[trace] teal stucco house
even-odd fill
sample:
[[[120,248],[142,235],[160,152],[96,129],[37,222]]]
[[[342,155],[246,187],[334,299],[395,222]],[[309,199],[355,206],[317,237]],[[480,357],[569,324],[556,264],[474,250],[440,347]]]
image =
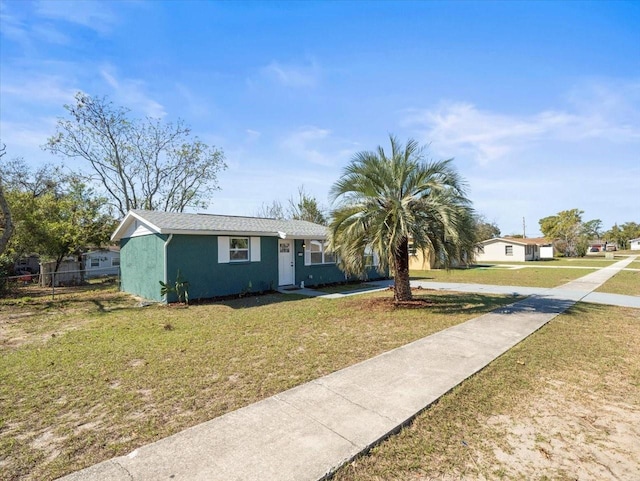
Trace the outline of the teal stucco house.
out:
[[[204,299],[245,293],[270,291],[282,287],[303,284],[307,287],[345,281],[345,275],[337,266],[333,254],[326,249],[327,227],[305,221],[203,214],[171,213],[133,209],[125,217],[112,236],[112,240],[120,243],[121,290],[151,300],[161,301],[159,281],[174,283],[179,269],[182,278],[189,282],[189,299]],[[367,274],[371,279],[382,277],[375,268],[375,257]]]

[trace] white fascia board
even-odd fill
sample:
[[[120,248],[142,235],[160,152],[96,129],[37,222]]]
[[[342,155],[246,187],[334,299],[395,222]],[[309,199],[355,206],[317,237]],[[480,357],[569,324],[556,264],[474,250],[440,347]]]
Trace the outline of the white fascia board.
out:
[[[122,221],[120,223],[111,237],[111,241],[119,241],[122,237],[123,233],[127,230],[128,226],[135,220],[138,220],[143,223],[151,230],[157,233],[161,233],[161,229],[157,226],[148,221],[148,220],[132,211],[129,211]]]

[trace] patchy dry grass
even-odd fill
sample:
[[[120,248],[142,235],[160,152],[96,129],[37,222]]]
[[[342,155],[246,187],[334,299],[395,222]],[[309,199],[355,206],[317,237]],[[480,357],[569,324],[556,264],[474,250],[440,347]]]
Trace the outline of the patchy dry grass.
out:
[[[602,292],[619,294],[636,296],[640,296],[640,271],[632,271],[622,270],[597,289],[598,292]]]
[[[338,472],[335,480],[485,480],[489,479],[530,480],[624,480],[640,479],[640,371],[640,311],[631,309],[577,304],[448,394],[416,418],[411,425]]]
[[[566,283],[593,272],[588,269],[554,269],[530,267],[524,267],[517,269],[511,269],[503,267],[476,267],[468,269],[456,269],[448,271],[444,270],[411,271],[411,278],[417,280],[448,282],[471,283],[498,285],[508,285],[532,287],[555,287]]]
[[[127,453],[135,448],[409,342],[512,302],[514,298],[416,291],[420,304],[406,309],[394,307],[390,291],[334,300],[302,298],[294,295],[270,295],[182,308],[157,305],[137,308],[135,300],[112,289],[88,289],[82,292],[62,290],[58,301],[34,294],[20,299],[0,301],[0,380],[0,480],[49,480],[106,459]]]

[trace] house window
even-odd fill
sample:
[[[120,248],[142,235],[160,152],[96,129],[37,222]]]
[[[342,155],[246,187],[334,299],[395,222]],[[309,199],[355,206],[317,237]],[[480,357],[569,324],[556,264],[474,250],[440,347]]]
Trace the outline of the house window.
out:
[[[229,258],[230,262],[234,262],[249,261],[249,237],[230,237],[229,240]]]
[[[369,268],[370,267],[377,267],[379,263],[378,262],[378,256],[372,251],[371,247],[367,247],[366,249],[365,247],[364,258],[364,263],[365,267]]]
[[[508,256],[513,256],[513,247],[512,245],[508,245],[506,246],[505,247],[505,255]]]
[[[305,241],[306,247],[305,265],[311,265],[335,263],[335,254],[327,250],[327,243],[320,240],[311,240]]]
[[[416,256],[417,254],[417,249],[414,243],[413,242],[409,242],[408,245],[408,251],[410,256]]]
[[[90,266],[91,267],[93,268],[98,267],[100,266],[100,262],[99,258],[92,257],[91,259]]]
[[[261,237],[238,237],[218,236],[218,263],[224,263],[261,262]]]
[[[117,258],[112,258],[112,259],[111,263],[112,267],[116,267],[120,266],[120,261],[119,257]]]

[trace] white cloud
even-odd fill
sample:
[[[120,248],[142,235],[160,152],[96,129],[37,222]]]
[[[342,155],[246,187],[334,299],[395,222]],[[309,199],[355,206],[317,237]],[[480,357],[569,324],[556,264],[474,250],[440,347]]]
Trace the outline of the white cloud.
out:
[[[298,129],[281,141],[281,147],[287,152],[292,161],[301,161],[324,166],[335,166],[343,162],[355,152],[353,145],[342,140],[333,138],[330,130],[312,126],[307,126]]]
[[[40,103],[45,103],[57,105],[62,105],[73,101],[74,96],[78,89],[67,85],[67,81],[61,77],[56,75],[42,75],[37,77],[26,79],[19,82],[15,80],[10,83],[3,82],[0,86],[0,95],[5,96],[11,96],[14,101],[32,103],[36,101]]]
[[[261,132],[251,129],[247,129],[245,130],[246,136],[246,141],[252,143],[258,140],[261,136]]]
[[[297,88],[312,87],[316,86],[320,78],[320,69],[316,62],[314,61],[307,65],[302,65],[284,64],[273,61],[261,70],[262,75],[283,86]]]
[[[39,16],[51,19],[64,21],[82,26],[103,34],[110,32],[117,23],[118,18],[113,9],[111,3],[107,2],[64,0],[58,0],[54,1],[44,0],[37,3],[36,14]]]
[[[205,101],[201,96],[194,94],[192,90],[184,84],[180,83],[176,83],[175,87],[178,93],[184,100],[184,104],[188,110],[190,117],[204,117],[209,114],[215,108],[210,101]]]
[[[54,133],[56,128],[57,119],[53,117],[38,117],[27,122],[23,121],[14,121],[0,120],[0,141],[6,144],[7,150],[7,158],[12,158],[21,157],[33,164],[37,164],[59,160],[53,158],[52,154],[44,151],[41,148]],[[73,162],[67,162],[68,165]]]
[[[144,115],[155,118],[161,118],[165,116],[166,112],[163,105],[152,99],[145,91],[146,86],[144,81],[136,79],[119,79],[113,71],[114,69],[109,66],[105,66],[100,69],[101,76],[114,91],[114,99],[120,104],[125,105],[133,110],[142,112]]]
[[[471,103],[459,102],[444,102],[434,109],[409,110],[404,120],[404,124],[418,129],[425,140],[429,141],[440,151],[470,156],[480,164],[485,165],[552,141],[583,143],[587,141],[606,141],[619,143],[640,142],[640,88],[637,83],[628,83],[625,88],[615,88],[602,84],[574,91],[569,95],[569,108],[543,111],[530,115],[516,115],[479,109]]]

